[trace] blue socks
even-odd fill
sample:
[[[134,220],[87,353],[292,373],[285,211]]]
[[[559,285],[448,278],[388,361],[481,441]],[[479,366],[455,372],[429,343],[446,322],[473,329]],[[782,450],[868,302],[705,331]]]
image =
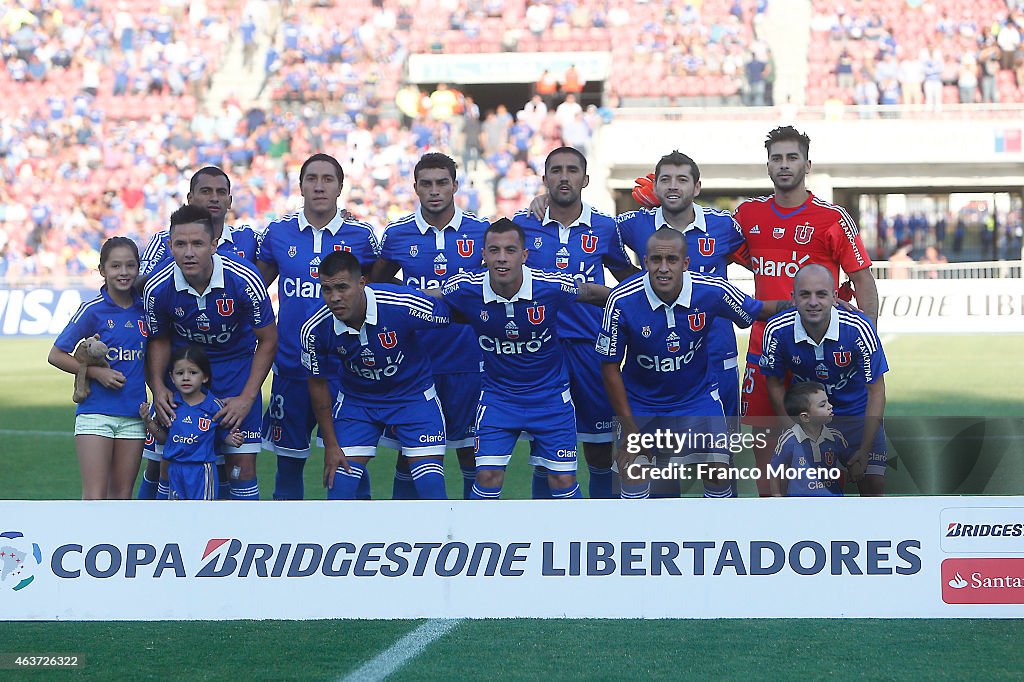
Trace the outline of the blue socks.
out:
[[[471,467],[460,467],[463,480],[463,499],[471,499],[471,492],[475,482],[476,474],[475,466]]]
[[[369,470],[365,470],[359,481],[356,491],[356,500],[371,500],[371,482]]]
[[[275,477],[275,486],[273,496],[273,500],[302,500],[304,496],[304,489],[303,472],[306,459],[289,457],[277,455],[277,469]]]
[[[590,474],[588,490],[590,499],[611,499],[614,497],[613,492],[613,473],[610,467],[596,467],[587,465]]]
[[[567,488],[555,489],[554,488],[550,489],[551,495],[553,499],[582,499],[582,494],[578,482],[574,482],[573,485]]]
[[[443,465],[442,461],[426,457],[409,459],[411,475],[419,499],[447,499]]]
[[[413,475],[409,472],[403,471],[396,467],[394,475],[393,490],[392,500],[413,500],[418,499],[417,489],[414,483]]]
[[[139,485],[137,496],[137,500],[153,500],[156,498],[158,487],[158,482],[147,479],[144,472],[142,479]]]
[[[650,487],[649,483],[642,483],[632,484],[620,480],[620,499],[648,499],[650,496]]]
[[[731,483],[729,483],[714,485],[705,482],[703,498],[733,498],[737,496],[736,491]]]
[[[155,500],[169,500],[169,480],[161,478],[159,481],[157,489]]]
[[[230,491],[230,500],[251,500],[255,501],[259,500],[258,482],[256,477],[245,481],[233,479],[229,481]]]
[[[344,467],[339,466],[335,472],[333,482],[333,487],[329,488],[327,492],[327,500],[355,500],[361,481],[366,473],[366,469],[364,465],[350,461],[349,466],[352,471],[348,472],[345,471]]]
[[[532,499],[552,499],[552,492],[549,483],[547,470],[540,467],[534,467],[532,482]]]

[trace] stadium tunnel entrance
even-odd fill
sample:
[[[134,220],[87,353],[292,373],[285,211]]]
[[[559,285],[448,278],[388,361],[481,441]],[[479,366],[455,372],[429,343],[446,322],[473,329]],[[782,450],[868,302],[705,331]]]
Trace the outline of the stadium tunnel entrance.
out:
[[[485,117],[488,110],[495,110],[499,104],[504,104],[513,117],[530,100],[534,93],[534,83],[477,83],[465,85],[459,84],[450,86],[471,97],[480,109],[481,118]],[[584,108],[592,104],[600,106],[603,95],[603,81],[587,82],[579,98],[579,102]],[[564,96],[560,93],[555,95],[549,107],[553,108],[563,101]],[[436,88],[436,84],[428,86],[420,85],[430,93]]]

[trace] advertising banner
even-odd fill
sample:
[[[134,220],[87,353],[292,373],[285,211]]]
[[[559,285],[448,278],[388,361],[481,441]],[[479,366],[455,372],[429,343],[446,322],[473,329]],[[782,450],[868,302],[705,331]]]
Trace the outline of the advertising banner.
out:
[[[918,497],[908,498],[769,499],[549,502],[545,501],[368,503],[287,502],[267,503],[0,502],[0,618],[7,620],[107,620],[521,617],[555,618],[966,617],[1024,617],[1024,507],[1016,497]]]

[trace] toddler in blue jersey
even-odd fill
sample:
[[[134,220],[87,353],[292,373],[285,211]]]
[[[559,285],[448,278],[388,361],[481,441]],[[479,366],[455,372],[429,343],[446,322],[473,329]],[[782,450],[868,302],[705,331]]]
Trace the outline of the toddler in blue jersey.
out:
[[[828,426],[833,417],[833,410],[823,385],[816,382],[802,382],[794,384],[786,393],[784,404],[787,413],[796,423],[782,434],[771,461],[770,472],[774,472],[770,479],[772,496],[843,496],[841,473],[837,464],[848,457],[848,445],[842,434]]]
[[[168,428],[163,427],[151,415],[149,403],[139,405],[139,414],[146,422],[147,429],[159,443],[164,445],[163,458],[168,462],[169,500],[217,500],[218,477],[216,468],[217,446],[223,443],[237,447],[244,441],[242,433],[236,428],[230,432],[220,427],[214,416],[224,405],[206,390],[211,378],[210,362],[205,352],[196,345],[180,347],[172,354],[170,376],[176,391],[174,398],[177,407],[174,419]]]

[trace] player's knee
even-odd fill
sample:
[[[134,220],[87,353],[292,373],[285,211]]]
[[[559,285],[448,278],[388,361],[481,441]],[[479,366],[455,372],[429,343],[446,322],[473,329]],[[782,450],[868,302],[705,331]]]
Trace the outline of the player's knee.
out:
[[[548,474],[549,480],[549,484],[552,489],[562,489],[572,487],[576,481],[576,477],[574,473],[557,473],[551,472]]]
[[[613,459],[612,454],[612,443],[595,443],[587,442],[583,444],[584,457],[589,466],[603,468],[607,468],[611,467]]]
[[[504,470],[500,469],[477,469],[477,481],[480,486],[487,488],[496,488],[502,486],[504,477]]]

